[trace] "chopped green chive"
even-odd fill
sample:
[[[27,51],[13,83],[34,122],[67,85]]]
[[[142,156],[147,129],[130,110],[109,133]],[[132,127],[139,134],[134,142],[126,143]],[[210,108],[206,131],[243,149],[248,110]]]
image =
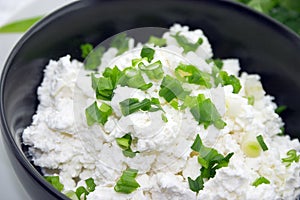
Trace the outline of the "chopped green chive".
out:
[[[155,50],[151,48],[144,46],[141,51],[140,55],[142,58],[146,58],[147,59],[149,63],[153,60],[155,52]]]
[[[292,162],[294,162],[298,163],[300,158],[300,157],[299,153],[297,156],[297,151],[294,149],[290,150],[287,152],[287,156],[289,157],[283,158],[282,157],[282,161],[284,164],[285,162],[287,167],[291,165]]]
[[[122,114],[125,116],[129,115],[140,110],[145,111],[154,112],[160,110],[162,110],[159,100],[157,98],[153,98],[149,99],[145,98],[144,100],[140,101],[136,98],[128,98],[130,99],[126,99],[119,103],[121,108]]]
[[[188,41],[188,39],[184,36],[180,35],[180,32],[177,32],[176,35],[170,35],[175,38],[177,42],[184,50],[183,54],[184,52],[185,54],[191,51],[195,52],[198,48],[203,42],[203,39],[201,38],[200,37],[196,43],[192,43]]]
[[[239,79],[233,75],[231,75],[229,76],[227,72],[223,71],[220,71],[219,74],[219,76],[221,80],[221,82],[223,86],[228,85],[232,85],[233,89],[233,93],[237,94],[237,92],[238,94],[241,88],[241,85]]]
[[[287,106],[283,105],[278,107],[275,109],[275,111],[278,115],[285,111],[287,108]]]
[[[270,181],[266,178],[262,176],[262,177],[257,178],[252,184],[252,186],[253,186],[257,187],[258,185],[265,184],[270,184]]]
[[[93,47],[93,45],[89,43],[85,43],[85,44],[80,45],[81,52],[82,52],[81,56],[82,58],[86,58],[89,54],[91,51],[92,53]]]
[[[57,190],[61,192],[64,188],[64,185],[60,182],[59,177],[60,176],[45,176],[44,178]]]
[[[164,72],[162,68],[162,64],[161,61],[157,61],[157,62],[151,64],[147,66],[143,65],[145,64],[141,62],[138,66],[140,70],[146,73],[146,75],[150,78],[148,79],[155,80],[159,80],[163,78],[164,74]]]
[[[248,101],[248,104],[253,106],[255,102],[255,97],[253,96],[249,96],[247,97]]]
[[[204,188],[203,178],[205,178],[209,179],[214,177],[216,173],[216,170],[228,166],[230,158],[233,156],[233,153],[229,153],[228,155],[224,157],[223,155],[219,154],[217,150],[204,146],[200,137],[198,133],[194,142],[191,147],[192,150],[199,153],[198,157],[198,161],[201,166],[202,166],[200,170],[201,174],[194,180],[192,180],[189,176],[188,178],[189,186],[191,190],[198,193],[198,192]]]
[[[116,141],[119,147],[123,150],[123,154],[125,157],[129,157],[132,158],[136,156],[136,153],[140,153],[138,152],[133,152],[131,149],[132,138],[130,134],[128,133],[129,134],[125,134],[124,136],[120,138],[116,138]]]
[[[196,67],[192,65],[186,65],[181,63],[175,70],[175,74],[176,76],[179,80],[193,84],[201,85],[206,87],[207,88],[211,88],[212,84],[211,83],[211,77],[209,73],[203,72]]]
[[[124,171],[123,172],[121,176],[117,182],[114,188],[115,191],[121,193],[129,194],[136,190],[136,189],[141,186],[139,184],[135,179],[138,173],[138,170],[132,169],[129,168]]]
[[[128,38],[126,33],[121,33],[117,35],[112,39],[111,46],[112,47],[116,48],[118,51],[117,55],[120,55],[127,51],[129,48],[129,38]]]
[[[267,145],[265,143],[262,135],[260,135],[256,137],[258,142],[261,147],[263,151],[267,151],[268,149]]]
[[[98,123],[103,125],[107,122],[108,118],[112,113],[112,109],[108,104],[102,103],[102,104],[99,109],[96,101],[94,103],[87,108],[86,109],[85,111],[87,123],[90,126],[94,124],[94,123]]]
[[[95,70],[101,65],[101,61],[104,51],[105,53],[105,48],[102,46],[100,46],[90,51],[89,54],[86,55],[87,52],[82,52],[82,56],[87,56],[85,61],[84,68],[87,70]]]
[[[166,124],[168,121],[168,120],[165,114],[163,112],[161,116],[162,118],[162,119]]]
[[[185,91],[182,86],[182,83],[180,82],[176,79],[168,75],[166,76],[165,76],[161,84],[161,88],[159,92],[159,96],[163,97],[167,102],[171,102],[174,98],[182,99],[186,98],[184,97],[190,93],[186,91]]]
[[[161,47],[165,46],[167,41],[165,41],[167,40],[163,38],[159,38],[154,36],[150,36],[148,43],[155,44],[153,45]]]

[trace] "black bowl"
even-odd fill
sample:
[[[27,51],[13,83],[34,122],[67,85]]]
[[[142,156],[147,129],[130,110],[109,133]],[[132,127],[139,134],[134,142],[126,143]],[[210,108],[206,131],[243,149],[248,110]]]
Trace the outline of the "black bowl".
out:
[[[117,0],[89,1],[85,0],[74,3],[59,10],[42,20],[25,34],[12,51],[5,65],[1,79],[1,127],[7,151],[16,173],[23,184],[33,199],[65,199],[67,198],[49,185],[39,173],[39,169],[34,167],[27,158],[26,151],[22,145],[20,136],[24,128],[30,124],[38,104],[36,90],[43,77],[43,69],[50,59],[56,59],[67,54],[80,60],[80,44],[87,42],[97,44],[109,37],[119,32],[138,27],[162,27],[167,28],[176,22],[190,26],[192,29],[197,28],[203,29],[213,46],[215,57],[224,58],[232,57],[240,59],[243,70],[252,73],[257,73],[261,75],[263,84],[267,93],[276,96],[276,103],[287,105],[288,109],[283,115],[287,131],[294,138],[299,138],[300,128],[300,94],[300,55],[300,39],[292,32],[269,18],[240,5],[229,1],[193,0],[146,1],[142,0],[121,1]]]

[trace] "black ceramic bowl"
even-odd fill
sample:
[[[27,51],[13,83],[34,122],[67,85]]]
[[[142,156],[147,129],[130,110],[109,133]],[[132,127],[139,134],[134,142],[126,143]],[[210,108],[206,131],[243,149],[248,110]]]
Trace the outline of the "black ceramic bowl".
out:
[[[162,27],[167,28],[176,22],[190,26],[192,28],[202,28],[212,44],[215,56],[222,58],[232,57],[240,59],[243,70],[252,73],[257,73],[261,75],[263,84],[267,93],[276,96],[276,103],[287,105],[288,109],[283,115],[287,131],[293,138],[299,138],[300,128],[300,77],[300,39],[289,30],[268,18],[237,4],[228,1],[204,0],[171,0],[167,1],[157,0],[150,1],[138,0],[123,1],[117,0],[89,1],[85,0],[74,3],[52,14],[41,21],[25,34],[12,51],[5,65],[1,79],[0,91],[1,95],[1,130],[4,137],[5,146],[17,175],[33,199],[63,199],[67,198],[50,186],[26,157],[20,138],[23,129],[31,123],[31,119],[38,105],[36,90],[43,77],[43,69],[50,59],[56,59],[69,53],[74,58],[80,59],[79,45],[88,42],[96,44],[115,34],[129,29],[141,27]]]

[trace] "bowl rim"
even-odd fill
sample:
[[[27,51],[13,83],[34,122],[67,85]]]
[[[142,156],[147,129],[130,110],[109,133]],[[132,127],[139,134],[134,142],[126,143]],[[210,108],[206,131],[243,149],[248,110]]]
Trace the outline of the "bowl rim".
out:
[[[0,82],[0,118],[1,132],[4,141],[10,150],[21,165],[30,175],[34,180],[56,197],[63,199],[68,199],[65,195],[54,188],[51,184],[46,181],[43,177],[34,167],[26,157],[23,152],[19,147],[16,142],[11,131],[10,131],[4,110],[4,94],[6,78],[12,63],[13,63],[15,57],[23,46],[32,37],[40,30],[54,21],[58,18],[65,16],[67,13],[86,8],[96,2],[99,3],[123,1],[121,0],[102,0],[97,2],[96,0],[86,0],[84,1],[76,1],[62,7],[46,16],[39,21],[30,28],[19,40],[10,52],[8,57],[5,62],[1,75]],[[206,4],[213,4],[213,6],[219,7],[225,9],[232,9],[239,13],[242,15],[247,15],[273,29],[279,32],[287,37],[292,40],[296,40],[300,41],[300,37],[293,31],[284,25],[272,18],[248,7],[240,3],[229,0],[220,0],[216,1],[206,0],[184,0],[187,2],[194,2]],[[183,0],[175,0],[178,1],[185,1]]]

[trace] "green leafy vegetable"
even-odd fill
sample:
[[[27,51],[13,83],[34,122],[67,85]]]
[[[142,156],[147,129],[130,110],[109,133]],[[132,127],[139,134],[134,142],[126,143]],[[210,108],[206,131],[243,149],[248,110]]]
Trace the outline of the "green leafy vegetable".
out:
[[[262,136],[263,135],[260,135],[256,137],[258,142],[261,147],[263,151],[267,151],[268,149],[267,145],[266,145]]]
[[[121,33],[117,35],[112,39],[111,46],[112,47],[113,47],[117,49],[118,49],[118,51],[117,55],[120,55],[127,51],[129,48],[129,39],[126,34],[127,33]]]
[[[204,86],[207,88],[211,88],[211,77],[209,73],[203,72],[201,71],[196,67],[192,65],[186,65],[181,63],[175,70],[175,74],[178,79],[182,81],[190,83]]]
[[[86,57],[85,64],[84,66],[86,70],[95,70],[101,65],[101,61],[104,51],[105,53],[105,48],[102,46],[100,46],[96,48],[89,52],[88,56]],[[81,55],[86,55],[86,52],[85,54],[81,53],[83,54]]]
[[[233,155],[233,153],[230,153],[226,156],[225,157],[217,152],[215,149],[204,146],[201,139],[199,135],[197,135],[195,140],[191,147],[192,151],[198,152],[198,161],[201,165],[202,166],[200,170],[201,174],[194,180],[192,180],[189,176],[188,178],[189,186],[191,190],[198,193],[199,191],[203,189],[204,185],[203,178],[205,178],[209,179],[214,177],[216,173],[216,170],[228,166],[230,159]]]
[[[236,94],[240,91],[241,87],[241,85],[239,79],[233,75],[231,75],[229,76],[227,72],[223,71],[220,71],[219,74],[221,82],[221,83],[223,86],[228,85],[232,85],[233,89],[233,93],[237,93]]]
[[[265,184],[270,184],[270,181],[266,178],[262,176],[258,178],[252,183],[252,187],[253,186],[257,187],[258,185]]]
[[[190,93],[186,91],[185,91],[182,86],[182,83],[180,82],[176,79],[168,75],[166,76],[165,76],[162,82],[160,87],[159,96],[163,97],[167,102],[171,102],[174,98],[182,99],[186,98],[184,97]]]
[[[112,113],[112,109],[108,104],[102,103],[102,104],[99,109],[96,101],[94,103],[87,108],[86,109],[85,111],[87,123],[90,126],[94,124],[94,123],[98,123],[103,125],[107,122],[108,118]]]
[[[283,158],[282,157],[282,161],[284,164],[285,162],[287,167],[291,165],[292,162],[294,162],[298,163],[300,158],[300,157],[299,153],[297,156],[297,151],[294,149],[290,150],[287,152],[287,156],[289,157]]]
[[[153,45],[161,47],[165,46],[167,41],[165,41],[167,40],[163,38],[159,38],[154,36],[150,36],[148,43],[155,44]]]
[[[153,60],[155,52],[155,50],[151,48],[144,46],[141,51],[140,55],[142,58],[146,58],[149,63]]]
[[[275,111],[277,114],[281,114],[283,112],[287,109],[287,106],[283,105],[278,107],[275,109]]]
[[[203,42],[203,39],[201,38],[199,38],[197,42],[193,44],[194,43],[190,43],[186,37],[181,35],[180,36],[180,32],[177,32],[176,35],[170,35],[175,38],[178,44],[182,47],[183,47],[184,51],[183,53],[185,53],[185,54],[191,51],[195,52],[198,48]]]
[[[86,58],[89,54],[91,51],[92,53],[93,47],[93,45],[89,43],[85,43],[85,44],[80,45],[81,52],[82,52],[81,56],[82,58]]]
[[[252,96],[249,96],[247,97],[248,101],[249,106],[250,105],[254,105],[255,101],[255,97],[251,95]]]
[[[136,190],[136,189],[141,186],[139,184],[135,179],[138,173],[138,170],[132,169],[129,168],[124,171],[123,172],[120,178],[117,182],[114,188],[115,191],[121,193],[129,194]]]
[[[30,18],[22,20],[15,21],[13,22],[0,27],[0,33],[21,33],[25,32],[34,24],[38,21],[44,17],[42,16],[38,16],[36,17]]]
[[[77,188],[75,192],[76,195],[79,200],[83,198],[85,200],[86,200],[86,197],[89,193],[85,187],[81,186]]]
[[[151,64],[147,66],[146,66],[141,62],[139,65],[139,69],[144,72],[146,73],[146,75],[150,78],[148,79],[155,80],[159,80],[163,78],[164,74],[164,72],[162,68],[162,64],[161,61],[157,61],[157,62]]]
[[[201,190],[203,190],[204,186],[204,182],[202,177],[200,176],[199,176],[194,180],[189,177],[188,178],[189,187],[192,191],[197,193]]]
[[[126,86],[134,88],[137,88],[142,90],[146,90],[150,88],[154,84],[150,83],[146,83],[141,73],[142,72],[138,70],[133,68],[127,68],[123,70],[124,74],[124,78],[123,76],[121,80],[120,78],[120,82],[119,82],[121,86]]]
[[[136,98],[128,98],[130,99],[126,99],[119,103],[121,108],[122,114],[125,116],[129,115],[140,110],[145,111],[154,112],[160,110],[162,110],[162,108],[158,99],[157,98],[153,98],[149,99],[145,98],[144,100],[140,101]]]
[[[90,192],[93,192],[95,190],[96,184],[94,183],[94,179],[93,178],[89,178],[85,180],[86,186],[87,186],[87,190]]]
[[[76,196],[77,196],[78,200],[82,199],[86,200],[86,196],[90,194],[89,193],[93,192],[95,190],[96,184],[95,185],[94,180],[93,178],[89,178],[85,180],[86,186],[87,187],[82,186],[78,187],[75,192]],[[73,195],[71,190],[70,195]]]
[[[120,138],[116,138],[116,141],[119,147],[123,150],[123,154],[124,156],[132,158],[136,156],[136,153],[140,153],[138,152],[133,152],[131,149],[132,138],[130,134],[125,134],[124,136]]]
[[[64,185],[60,182],[59,177],[60,176],[45,176],[44,178],[56,189],[61,192],[64,188]]]
[[[215,124],[214,125],[215,127],[219,129],[220,129],[224,128],[226,124],[221,118],[221,117],[212,101],[208,98],[209,99],[205,99],[204,95],[200,94],[199,96],[198,94],[196,105],[192,107],[191,108],[190,110],[196,121],[198,121],[199,124],[203,124],[206,129],[209,125]]]

